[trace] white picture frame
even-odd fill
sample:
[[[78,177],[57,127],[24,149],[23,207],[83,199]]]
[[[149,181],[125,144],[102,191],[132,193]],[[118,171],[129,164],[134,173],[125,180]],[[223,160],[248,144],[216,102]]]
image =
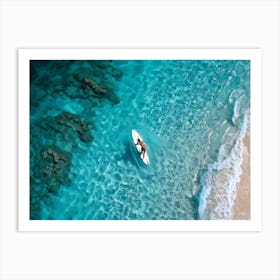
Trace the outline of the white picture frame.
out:
[[[261,164],[262,160],[262,125],[261,113],[262,99],[262,53],[260,49],[18,49],[18,76],[19,82],[18,87],[19,95],[19,183],[18,230],[21,231],[261,231],[262,227],[262,168]],[[149,60],[153,59],[214,60],[250,60],[251,112],[251,129],[250,133],[251,143],[251,187],[251,216],[249,220],[159,220],[154,221],[124,220],[119,221],[105,220],[29,220],[29,100],[29,67],[31,60],[130,60],[132,59]]]

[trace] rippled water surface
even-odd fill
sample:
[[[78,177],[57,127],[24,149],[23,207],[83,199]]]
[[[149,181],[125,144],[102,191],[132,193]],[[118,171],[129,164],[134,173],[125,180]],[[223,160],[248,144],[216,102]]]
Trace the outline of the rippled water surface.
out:
[[[223,61],[173,61],[161,60],[158,61],[31,61],[30,114],[30,167],[31,183],[30,187],[31,219],[184,219],[231,219],[233,215],[233,202],[235,198],[236,184],[241,173],[241,160],[242,138],[244,137],[249,116],[250,98],[250,62],[231,60]],[[136,129],[144,138],[151,164],[147,166],[142,162],[132,142],[131,129]]]

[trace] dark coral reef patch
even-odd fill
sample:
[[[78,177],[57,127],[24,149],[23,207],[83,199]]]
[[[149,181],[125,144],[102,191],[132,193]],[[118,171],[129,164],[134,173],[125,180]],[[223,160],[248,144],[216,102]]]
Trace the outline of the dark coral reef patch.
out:
[[[81,152],[83,145],[89,145],[94,139],[93,133],[95,128],[93,121],[96,108],[104,103],[109,101],[113,105],[117,105],[120,101],[114,90],[114,84],[120,81],[123,75],[121,71],[113,66],[112,61],[79,61],[71,60],[67,61],[57,60],[38,60],[30,62],[30,219],[40,219],[41,203],[50,203],[49,199],[57,193],[61,186],[71,185],[71,178],[73,178],[71,171],[72,159],[72,154]],[[70,101],[72,108],[80,108],[78,109],[68,109],[67,105]]]
[[[82,89],[82,95],[80,91],[79,93],[79,97],[82,98],[105,98],[109,100],[114,104],[118,104],[119,103],[119,99],[117,95],[113,92],[112,88],[108,83],[107,81],[106,85],[104,81],[100,80],[100,78],[96,77],[94,77],[93,72],[88,70],[86,67],[86,69],[82,68],[83,69],[80,69],[75,73],[73,75],[74,78],[78,84],[77,87]]]
[[[63,113],[54,118],[56,127],[57,130],[58,128],[62,134],[66,130],[71,129],[76,132],[79,137],[80,140],[87,143],[93,141],[93,137],[89,129],[89,124],[84,121],[82,121],[80,117],[76,115],[72,114],[68,112],[63,112]]]
[[[32,171],[30,183],[30,219],[40,219],[40,204],[43,200],[46,204],[51,194],[55,194],[58,192],[61,185],[68,186],[71,182],[69,175],[71,167],[71,155],[62,151],[56,146],[45,147],[35,158],[34,161],[34,167]]]

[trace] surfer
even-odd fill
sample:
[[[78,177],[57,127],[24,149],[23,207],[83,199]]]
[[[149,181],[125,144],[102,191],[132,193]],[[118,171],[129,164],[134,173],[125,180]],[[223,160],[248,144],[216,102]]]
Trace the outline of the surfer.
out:
[[[146,151],[146,144],[145,146],[143,139],[142,141],[138,138],[137,144],[135,145],[140,145],[141,147],[141,154],[143,155],[143,159]]]

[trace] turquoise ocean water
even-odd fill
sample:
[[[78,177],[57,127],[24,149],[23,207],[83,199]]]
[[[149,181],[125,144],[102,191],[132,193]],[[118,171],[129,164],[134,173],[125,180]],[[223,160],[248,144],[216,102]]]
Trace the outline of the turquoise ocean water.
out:
[[[140,220],[163,219],[189,220],[198,219],[232,219],[234,201],[236,197],[236,186],[241,173],[242,143],[248,124],[250,112],[250,61],[240,60],[184,60],[178,61],[168,60],[132,61],[30,61],[30,219],[55,219],[122,220],[133,219]],[[131,129],[136,129],[144,138],[151,164],[147,166],[143,164],[132,142]]]

